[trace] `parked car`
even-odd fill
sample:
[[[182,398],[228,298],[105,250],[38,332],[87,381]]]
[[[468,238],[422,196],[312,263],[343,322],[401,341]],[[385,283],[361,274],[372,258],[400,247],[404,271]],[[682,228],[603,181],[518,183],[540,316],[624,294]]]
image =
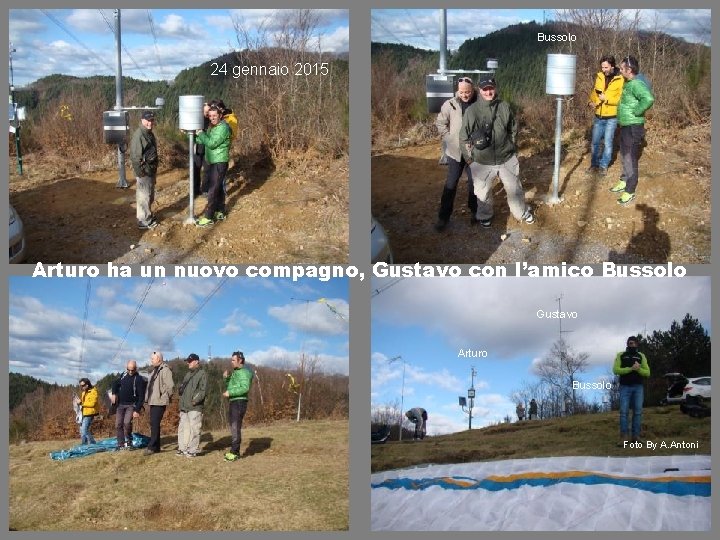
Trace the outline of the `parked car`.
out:
[[[26,256],[26,246],[23,223],[19,216],[11,204],[9,207],[9,263],[19,263],[23,262]]]
[[[664,376],[667,382],[667,387],[666,396],[660,401],[660,405],[665,405],[679,403],[684,400],[683,391],[688,381],[688,380],[682,373],[666,373]]]
[[[703,400],[709,400],[711,397],[711,376],[703,376],[705,377],[690,378],[683,390],[683,401],[688,397],[697,397]]]
[[[379,262],[384,262],[389,264],[393,264],[393,257],[388,238],[382,225],[372,216],[371,229],[371,260],[372,264]]]

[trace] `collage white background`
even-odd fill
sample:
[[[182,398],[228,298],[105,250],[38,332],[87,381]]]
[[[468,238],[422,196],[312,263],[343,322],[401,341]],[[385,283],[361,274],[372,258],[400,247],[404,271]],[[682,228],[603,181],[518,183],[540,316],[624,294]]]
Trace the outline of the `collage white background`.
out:
[[[212,7],[222,8],[345,8],[350,10],[350,263],[370,274],[369,256],[370,204],[370,79],[370,8],[406,8],[517,8],[528,7],[552,9],[563,8],[664,8],[713,7],[713,3],[707,0],[689,2],[636,0],[628,5],[624,3],[580,0],[546,2],[505,2],[500,5],[492,2],[460,0],[444,5],[437,2],[399,0],[382,2],[370,1],[315,0],[304,3],[288,1],[231,2],[221,0]],[[414,539],[421,538],[490,538],[492,533],[374,533],[370,532],[370,446],[369,442],[370,394],[370,279],[364,281],[350,280],[350,302],[352,317],[350,338],[350,532],[328,533],[243,533],[243,538],[346,538],[352,540],[371,538]],[[45,2],[10,0],[2,10],[2,33],[6,37],[8,8],[76,8],[180,8],[207,7],[197,2],[158,0],[150,3],[124,0],[113,3],[95,1]],[[0,265],[0,298],[7,307],[8,293],[8,275],[32,275],[33,265]],[[717,243],[714,235],[712,243],[712,264],[687,266],[688,275],[712,275],[714,282],[718,273]],[[8,414],[5,408],[0,425],[0,444],[6,449],[8,442]],[[8,155],[3,152],[0,156],[3,174],[3,193],[7,194]],[[670,533],[632,533],[632,538],[678,538]],[[712,88],[720,88],[717,56],[712,59],[713,73]],[[3,475],[2,503],[8,508],[8,477]],[[530,538],[529,534],[506,532],[502,538]],[[8,370],[0,370],[0,386],[7,388]],[[7,512],[3,512],[0,522],[0,531],[7,531]],[[141,538],[160,537],[161,533],[121,535]],[[557,534],[533,533],[532,538],[558,538]],[[7,452],[0,452],[3,471],[7,471]],[[73,533],[53,534],[52,538],[77,538]],[[0,327],[2,338],[7,341],[8,328],[5,322]],[[7,219],[7,203],[0,206],[1,219]],[[172,537],[195,538],[194,533],[178,533]],[[718,189],[713,191],[713,207],[718,207]],[[718,214],[713,212],[713,231],[718,229]],[[711,538],[711,533],[694,534],[693,538]],[[8,73],[4,70],[1,78],[7,89]],[[619,538],[620,534],[606,533],[602,538]],[[713,27],[720,12],[717,8],[713,13]],[[717,518],[717,499],[713,504],[713,517]],[[713,322],[712,335],[717,333],[719,323]],[[24,538],[42,535],[22,533]],[[115,536],[108,532],[92,536]],[[717,294],[714,290],[711,298],[716,299]],[[572,537],[591,535],[579,533]],[[718,420],[713,420],[713,431]]]

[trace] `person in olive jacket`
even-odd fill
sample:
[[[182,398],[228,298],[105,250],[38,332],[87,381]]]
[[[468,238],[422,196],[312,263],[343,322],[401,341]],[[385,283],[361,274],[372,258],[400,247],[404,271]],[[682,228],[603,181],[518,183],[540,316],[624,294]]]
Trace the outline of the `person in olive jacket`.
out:
[[[517,125],[509,104],[497,97],[497,84],[494,78],[485,78],[478,83],[480,98],[465,111],[459,136],[464,159],[469,163],[478,202],[477,219],[483,227],[490,227],[493,214],[493,207],[491,193],[495,179],[499,176],[506,192],[510,211],[515,218],[528,224],[534,223],[535,219],[531,210],[525,201],[525,196],[519,175],[519,164],[516,147]]]
[[[617,202],[623,206],[630,203],[636,197],[635,193],[638,182],[639,174],[638,166],[641,146],[645,135],[645,113],[654,104],[654,97],[648,83],[639,72],[639,64],[636,58],[631,55],[622,60],[620,67],[620,72],[625,79],[617,112],[620,129],[620,150],[622,157],[622,173],[621,178],[609,191],[621,194]]]
[[[156,176],[159,162],[156,138],[152,130],[155,122],[155,113],[150,110],[144,110],[141,116],[141,123],[138,129],[134,132],[130,144],[129,153],[132,166],[136,179],[136,216],[139,229],[152,229],[158,225],[152,213],[152,206],[154,202],[155,194]]]
[[[231,361],[233,369],[231,374],[226,370],[223,374],[226,386],[226,391],[222,394],[229,399],[229,421],[231,432],[231,451],[225,454],[226,461],[236,461],[240,456],[240,452],[242,421],[247,410],[248,400],[248,396],[252,384],[253,374],[251,370],[245,366],[245,361],[244,354],[238,350],[232,353]]]
[[[207,383],[207,372],[201,367],[199,356],[192,352],[185,361],[188,363],[189,368],[179,388],[180,400],[179,399],[180,419],[178,430],[178,447],[177,454],[192,458],[197,456],[199,448],[202,424],[203,408],[206,395]]]
[[[208,113],[208,118],[210,122],[210,127],[207,132],[199,130],[196,137],[196,142],[205,146],[205,159],[209,164],[207,176],[208,182],[207,205],[203,214],[196,222],[197,226],[206,227],[225,219],[225,193],[223,188],[225,176],[227,172],[232,133],[229,124],[222,118],[223,112],[222,107],[216,104],[211,104]]]

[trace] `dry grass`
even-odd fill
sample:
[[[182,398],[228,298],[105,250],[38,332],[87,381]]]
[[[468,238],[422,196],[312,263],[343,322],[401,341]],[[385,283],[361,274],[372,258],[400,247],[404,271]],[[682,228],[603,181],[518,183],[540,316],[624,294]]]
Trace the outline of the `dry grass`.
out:
[[[427,438],[422,442],[416,443],[411,440],[376,445],[372,447],[371,467],[373,472],[407,467],[423,463],[458,463],[478,461],[559,456],[611,456],[630,457],[656,455],[710,454],[710,418],[695,419],[681,413],[677,406],[645,408],[643,415],[643,437],[654,442],[665,441],[668,445],[672,441],[699,442],[699,449],[658,448],[653,450],[647,448],[628,450],[617,447],[618,435],[618,412],[614,412],[505,424],[443,436]]]
[[[52,461],[47,453],[75,445],[77,441],[50,441],[10,446],[9,464],[9,524],[11,529],[68,531],[79,530],[305,531],[348,530],[348,426],[346,421],[309,421],[300,423],[280,423],[243,429],[242,460],[233,463],[223,462],[223,455],[229,445],[228,432],[204,433],[201,445],[203,455],[193,460],[175,456],[176,442],[172,437],[163,437],[163,453],[147,456],[141,451],[104,453],[58,462]]]

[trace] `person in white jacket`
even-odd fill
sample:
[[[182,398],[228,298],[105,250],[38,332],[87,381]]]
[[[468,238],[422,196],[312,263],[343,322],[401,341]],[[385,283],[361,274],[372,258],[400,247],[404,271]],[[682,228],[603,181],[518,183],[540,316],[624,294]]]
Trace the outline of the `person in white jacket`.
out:
[[[458,183],[463,171],[466,171],[468,182],[468,207],[471,213],[470,224],[478,223],[476,216],[477,208],[477,199],[474,193],[472,176],[470,170],[462,156],[459,141],[459,134],[462,123],[463,115],[468,106],[476,101],[477,95],[473,81],[467,77],[461,77],[458,81],[458,88],[456,96],[446,101],[442,106],[435,123],[443,143],[444,158],[447,165],[447,175],[441,198],[437,221],[434,228],[439,232],[445,229],[452,213]]]

